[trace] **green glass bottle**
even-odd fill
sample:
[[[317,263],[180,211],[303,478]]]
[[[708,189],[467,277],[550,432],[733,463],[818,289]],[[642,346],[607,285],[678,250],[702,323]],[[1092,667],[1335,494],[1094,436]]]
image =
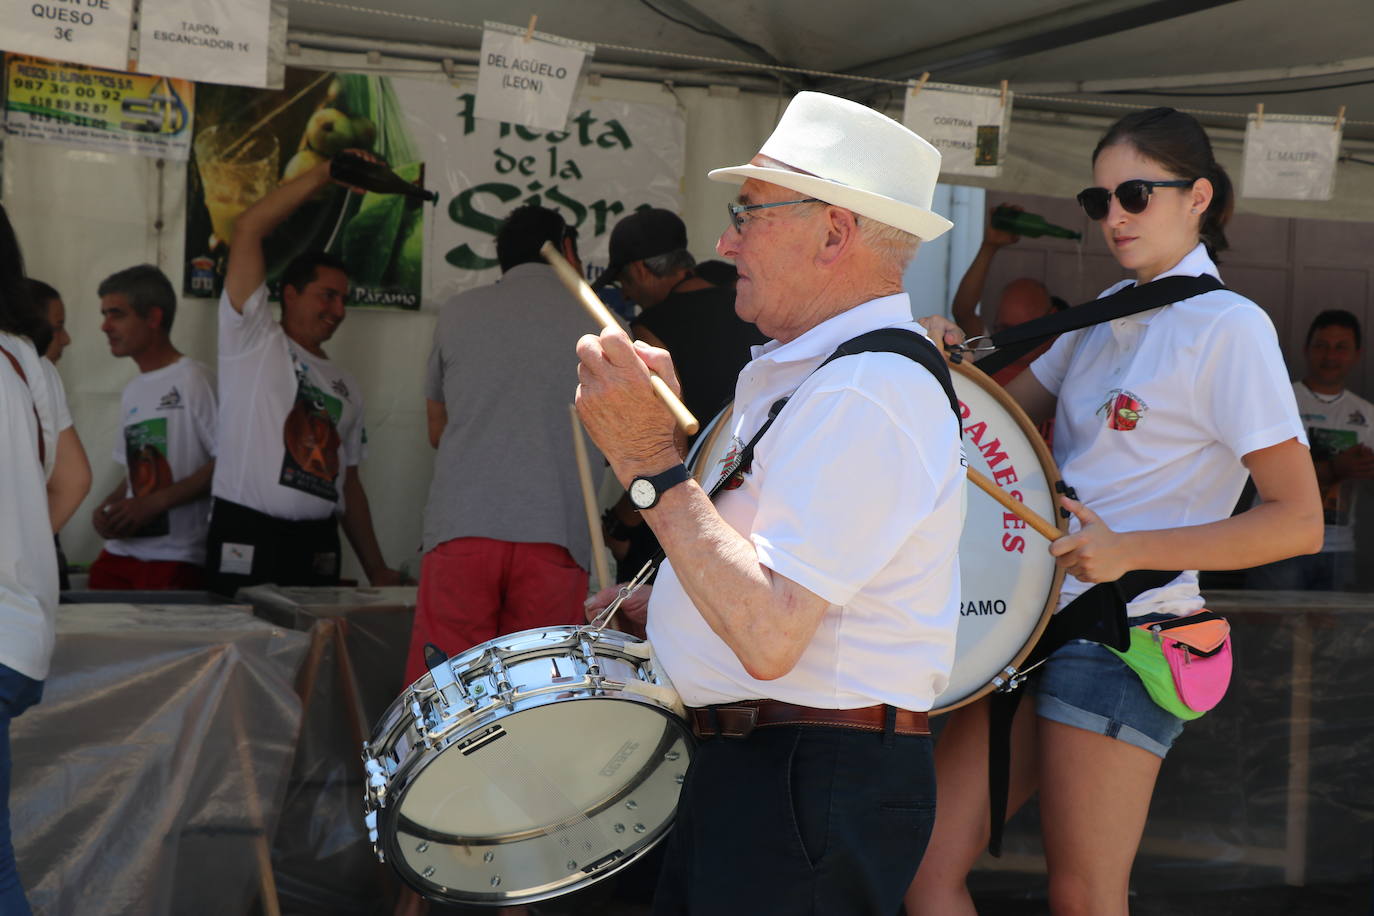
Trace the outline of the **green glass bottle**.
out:
[[[1050,223],[1044,217],[1037,214],[1018,210],[1006,206],[996,208],[992,215],[992,225],[996,229],[1020,236],[1035,238],[1045,236],[1075,240],[1081,239],[1081,233]]]

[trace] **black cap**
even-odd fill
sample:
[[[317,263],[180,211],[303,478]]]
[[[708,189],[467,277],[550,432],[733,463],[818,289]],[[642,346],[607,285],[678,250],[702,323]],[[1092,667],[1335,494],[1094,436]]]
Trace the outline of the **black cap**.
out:
[[[645,209],[634,212],[615,225],[610,236],[609,264],[593,284],[594,288],[601,288],[616,281],[624,267],[633,262],[687,248],[686,224],[674,213],[664,209]]]

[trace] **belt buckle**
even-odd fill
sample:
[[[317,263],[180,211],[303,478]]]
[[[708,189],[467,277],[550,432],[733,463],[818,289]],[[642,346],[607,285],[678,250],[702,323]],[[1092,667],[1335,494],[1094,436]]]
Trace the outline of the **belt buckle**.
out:
[[[717,732],[721,737],[734,738],[744,738],[749,736],[756,726],[759,712],[758,707],[741,705],[716,707],[712,709],[712,718]]]

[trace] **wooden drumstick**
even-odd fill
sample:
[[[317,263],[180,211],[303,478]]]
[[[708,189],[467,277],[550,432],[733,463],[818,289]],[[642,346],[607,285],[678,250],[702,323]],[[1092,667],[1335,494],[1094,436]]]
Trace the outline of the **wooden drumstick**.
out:
[[[612,583],[605,554],[606,549],[599,517],[596,512],[596,504],[589,460],[583,435],[583,429],[574,404],[569,404],[575,453],[585,510],[591,538],[593,564],[597,577],[597,590],[599,591]]]
[[[1059,529],[1023,503],[1014,499],[977,470],[970,467],[967,470],[968,479],[1040,534],[1050,541],[1056,540],[1064,534]]]
[[[587,283],[550,242],[545,242],[539,252],[553,268],[558,277],[594,320],[603,328],[620,328],[619,324]],[[689,435],[696,434],[700,424],[662,378],[650,372],[650,380],[656,393],[669,409],[679,426]]]

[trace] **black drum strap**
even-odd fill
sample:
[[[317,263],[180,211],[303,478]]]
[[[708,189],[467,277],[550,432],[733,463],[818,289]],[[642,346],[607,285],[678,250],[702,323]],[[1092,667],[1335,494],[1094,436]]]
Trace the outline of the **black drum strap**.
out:
[[[959,403],[946,360],[934,344],[920,333],[902,328],[884,328],[861,334],[839,345],[811,374],[837,359],[866,352],[889,352],[905,356],[928,370],[940,384],[948,400],[958,425],[961,420]],[[712,500],[739,475],[749,470],[756,445],[770,428],[791,396],[778,399],[770,408],[767,419],[708,491],[708,499]],[[661,547],[636,577],[636,581],[648,581],[666,556]]]
[[[1126,287],[1108,296],[1011,327],[993,334],[989,338],[997,351],[978,360],[977,366],[989,375],[993,375],[1045,341],[1061,333],[1101,323],[1156,308],[1226,287],[1211,274],[1193,277],[1183,276],[1165,277],[1143,285]]]
[[[1087,639],[1123,652],[1131,646],[1126,604],[1145,591],[1164,586],[1181,574],[1177,571],[1134,570],[1111,582],[1099,583],[1085,591],[1052,617],[1044,632],[1020,668],[1027,670],[1038,665],[1064,645],[1075,639]],[[1023,692],[1014,687],[992,693],[989,698],[989,759],[990,837],[988,852],[999,857],[1007,812],[1009,791],[1012,723]]]

